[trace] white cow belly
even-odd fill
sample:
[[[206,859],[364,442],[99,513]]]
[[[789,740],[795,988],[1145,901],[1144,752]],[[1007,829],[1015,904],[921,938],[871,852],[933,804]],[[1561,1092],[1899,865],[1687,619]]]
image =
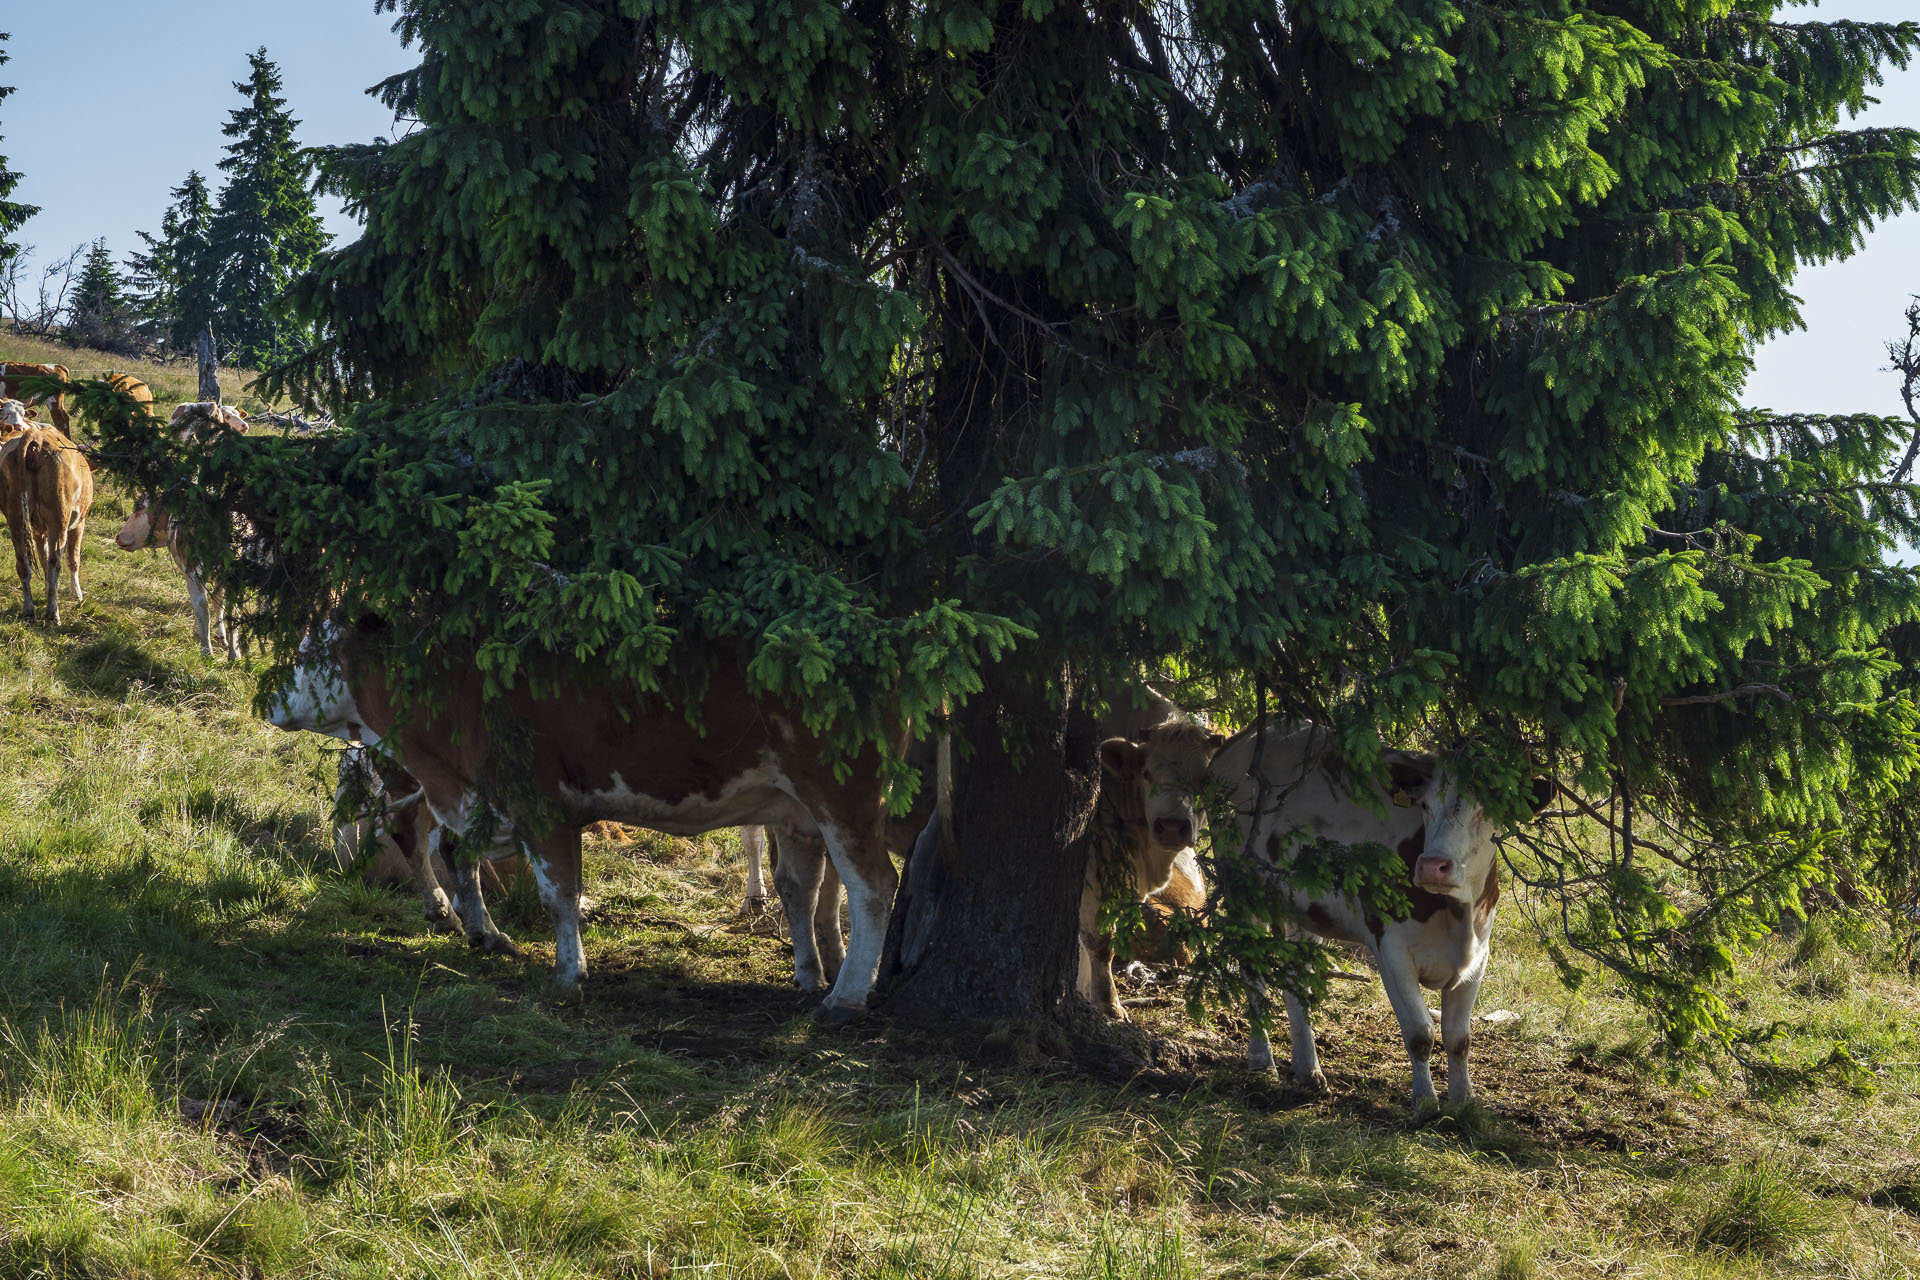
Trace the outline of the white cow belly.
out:
[[[1391,922],[1377,939],[1358,905],[1350,899],[1318,900],[1299,894],[1294,900],[1301,926],[1318,937],[1360,944],[1376,957],[1387,947],[1405,952],[1422,985],[1443,991],[1480,975],[1489,957],[1487,940],[1477,935],[1468,922],[1443,909],[1424,922],[1405,920]]]
[[[787,781],[777,768],[765,763],[732,779],[716,794],[695,794],[673,802],[632,788],[616,771],[611,787],[589,791],[561,784],[561,797],[569,807],[583,815],[583,821],[610,820],[680,836],[695,836],[726,827],[766,825],[811,833],[816,829],[809,815],[787,791]]]

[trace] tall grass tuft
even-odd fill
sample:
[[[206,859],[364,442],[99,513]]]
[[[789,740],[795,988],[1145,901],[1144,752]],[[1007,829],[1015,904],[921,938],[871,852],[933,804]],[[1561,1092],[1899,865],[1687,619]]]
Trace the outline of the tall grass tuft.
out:
[[[87,1007],[43,1020],[31,1031],[0,1019],[0,1082],[15,1103],[29,1100],[111,1123],[153,1121],[161,1112],[162,1064],[177,1061],[176,1033],[154,1016],[150,996],[123,983],[119,988],[103,988]],[[133,1008],[123,1008],[132,993]]]
[[[1835,912],[1824,911],[1811,916],[1801,934],[1789,963],[1796,974],[1794,989],[1798,994],[1825,999],[1836,999],[1848,995],[1854,987],[1857,959],[1855,952],[1862,941]]]
[[[361,1194],[374,1198],[389,1192],[409,1194],[429,1186],[451,1186],[454,1160],[466,1154],[474,1132],[471,1118],[464,1113],[461,1093],[444,1067],[426,1071],[416,1062],[414,1046],[419,1028],[410,1013],[398,1027],[387,1022],[385,1056],[372,1058],[375,1068],[367,1090],[350,1100],[321,1064],[315,1067],[310,1078],[316,1116],[312,1131],[329,1172]]]
[[[1718,1186],[1710,1193],[1695,1236],[1699,1247],[1774,1258],[1785,1257],[1815,1242],[1825,1233],[1827,1213],[1800,1191],[1788,1174],[1771,1160],[1756,1160],[1729,1170]]]
[[[1169,1219],[1146,1228],[1130,1230],[1109,1217],[1102,1221],[1079,1274],[1082,1280],[1197,1280],[1199,1273],[1190,1265],[1185,1239],[1178,1225]]]

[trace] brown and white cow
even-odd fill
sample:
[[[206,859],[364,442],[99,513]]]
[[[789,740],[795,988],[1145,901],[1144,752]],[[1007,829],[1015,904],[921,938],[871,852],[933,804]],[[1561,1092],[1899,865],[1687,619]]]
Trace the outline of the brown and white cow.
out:
[[[24,377],[52,377],[64,382],[71,381],[66,366],[15,362],[0,362],[0,398],[12,398],[30,405],[46,403],[52,425],[64,435],[70,435],[70,418],[64,402],[64,393],[55,394],[49,398],[30,397],[24,394],[17,380]]]
[[[239,410],[215,401],[196,401],[177,404],[170,414],[168,428],[181,440],[212,439],[217,432],[229,431],[238,434],[246,434],[250,428],[245,414]]]
[[[1499,886],[1496,826],[1452,770],[1432,754],[1395,751],[1386,754],[1392,785],[1371,796],[1355,794],[1324,762],[1331,745],[1329,732],[1316,726],[1275,727],[1267,731],[1258,766],[1267,787],[1253,774],[1256,730],[1240,733],[1215,756],[1209,772],[1231,789],[1243,844],[1269,865],[1281,886],[1296,854],[1306,844],[1323,841],[1346,846],[1377,843],[1397,852],[1407,867],[1410,910],[1404,918],[1380,918],[1348,895],[1292,892],[1297,921],[1288,931],[1359,944],[1374,958],[1412,1063],[1414,1106],[1437,1100],[1429,1064],[1435,1041],[1423,987],[1440,991],[1442,1041],[1448,1060],[1448,1100],[1461,1103],[1472,1097],[1468,1066],[1472,1010],[1486,967]],[[1305,1008],[1293,992],[1285,995],[1296,1080],[1325,1086]],[[1271,1068],[1272,1048],[1257,1026],[1247,1054],[1251,1066]],[[1552,795],[1551,781],[1535,781],[1536,813]]]
[[[164,546],[184,577],[194,622],[194,632],[204,656],[212,656],[212,636],[217,630],[229,661],[237,658],[237,637],[227,602],[216,580],[211,580],[201,567],[191,561],[183,543],[181,527],[147,495],[136,496],[133,510],[114,538],[118,549],[130,552],[157,545]]]
[[[337,675],[308,660],[270,715],[282,727],[320,728],[324,722],[362,725],[380,737],[421,784],[440,827],[466,841],[485,835],[489,857],[503,846],[523,848],[557,932],[553,985],[562,992],[577,991],[588,970],[580,935],[581,827],[606,819],[684,836],[749,824],[818,832],[848,890],[853,926],[846,959],[821,1014],[833,1021],[863,1012],[877,971],[897,876],[882,843],[880,760],[871,747],[846,765],[847,777],[836,781],[825,745],[791,705],[750,690],[743,663],[716,652],[697,706],[690,709],[663,696],[620,684],[579,684],[537,699],[522,686],[505,701],[522,732],[529,775],[516,782],[550,807],[555,820],[543,825],[509,812],[503,822],[482,796],[481,780],[496,762],[478,672],[467,666],[447,673],[432,705],[401,721],[378,653],[388,634],[383,623],[370,621],[330,631]],[[459,857],[457,907],[473,946],[518,952],[487,914],[473,859]]]
[[[1099,925],[1100,902],[1111,893],[1123,894],[1133,902],[1146,902],[1168,892],[1177,862],[1185,853],[1192,871],[1181,873],[1198,880],[1199,869],[1190,854],[1202,822],[1194,801],[1207,775],[1208,762],[1224,739],[1163,702],[1156,710],[1176,712],[1127,736],[1111,737],[1101,743],[1097,752],[1108,781],[1102,788],[1090,826],[1087,876],[1080,907],[1080,992],[1111,1017],[1125,1017],[1112,981],[1112,939]],[[1204,902],[1203,881],[1198,892]]]
[[[109,371],[104,380],[113,388],[131,397],[136,407],[136,416],[141,413],[151,414],[154,398],[150,386],[142,380],[130,374]]]
[[[134,510],[115,537],[116,546],[128,552],[163,544],[185,578],[198,643],[204,656],[212,656],[212,639],[217,630],[229,661],[238,658],[237,637],[229,607],[217,582],[210,579],[203,567],[192,562],[183,543],[181,527],[146,494],[136,497]],[[179,403],[170,414],[168,428],[182,440],[211,439],[222,432],[246,433],[249,425],[242,412],[211,401]]]
[[[25,618],[35,617],[31,575],[37,561],[45,573],[47,618],[51,624],[59,624],[58,583],[60,561],[65,558],[76,604],[84,599],[77,570],[87,515],[93,499],[92,471],[85,457],[66,435],[51,428],[32,426],[8,438],[0,450],[0,493],[4,493],[7,516],[23,591]]]

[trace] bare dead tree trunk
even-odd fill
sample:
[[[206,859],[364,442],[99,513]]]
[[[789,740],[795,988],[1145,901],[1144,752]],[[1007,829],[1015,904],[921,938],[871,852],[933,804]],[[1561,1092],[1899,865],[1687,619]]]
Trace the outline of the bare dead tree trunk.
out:
[[[218,378],[212,324],[209,320],[204,326],[198,338],[198,398],[203,401],[220,402],[221,396]]]

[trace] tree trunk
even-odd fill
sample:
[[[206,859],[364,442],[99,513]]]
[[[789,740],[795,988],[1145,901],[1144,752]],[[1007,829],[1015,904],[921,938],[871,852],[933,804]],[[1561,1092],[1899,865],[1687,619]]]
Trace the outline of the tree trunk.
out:
[[[900,894],[883,973],[894,977],[883,1005],[896,1018],[923,1023],[1009,1022],[1037,1027],[1077,1020],[1077,915],[1084,873],[1084,831],[1098,791],[1093,719],[1083,710],[1062,710],[1037,682],[1021,679],[1002,668],[988,672],[987,684],[956,717],[960,738],[972,751],[955,751],[953,844],[917,849]]]
[[[212,325],[210,320],[203,328],[198,339],[198,398],[202,401],[220,402],[221,396],[217,374],[217,363]]]

